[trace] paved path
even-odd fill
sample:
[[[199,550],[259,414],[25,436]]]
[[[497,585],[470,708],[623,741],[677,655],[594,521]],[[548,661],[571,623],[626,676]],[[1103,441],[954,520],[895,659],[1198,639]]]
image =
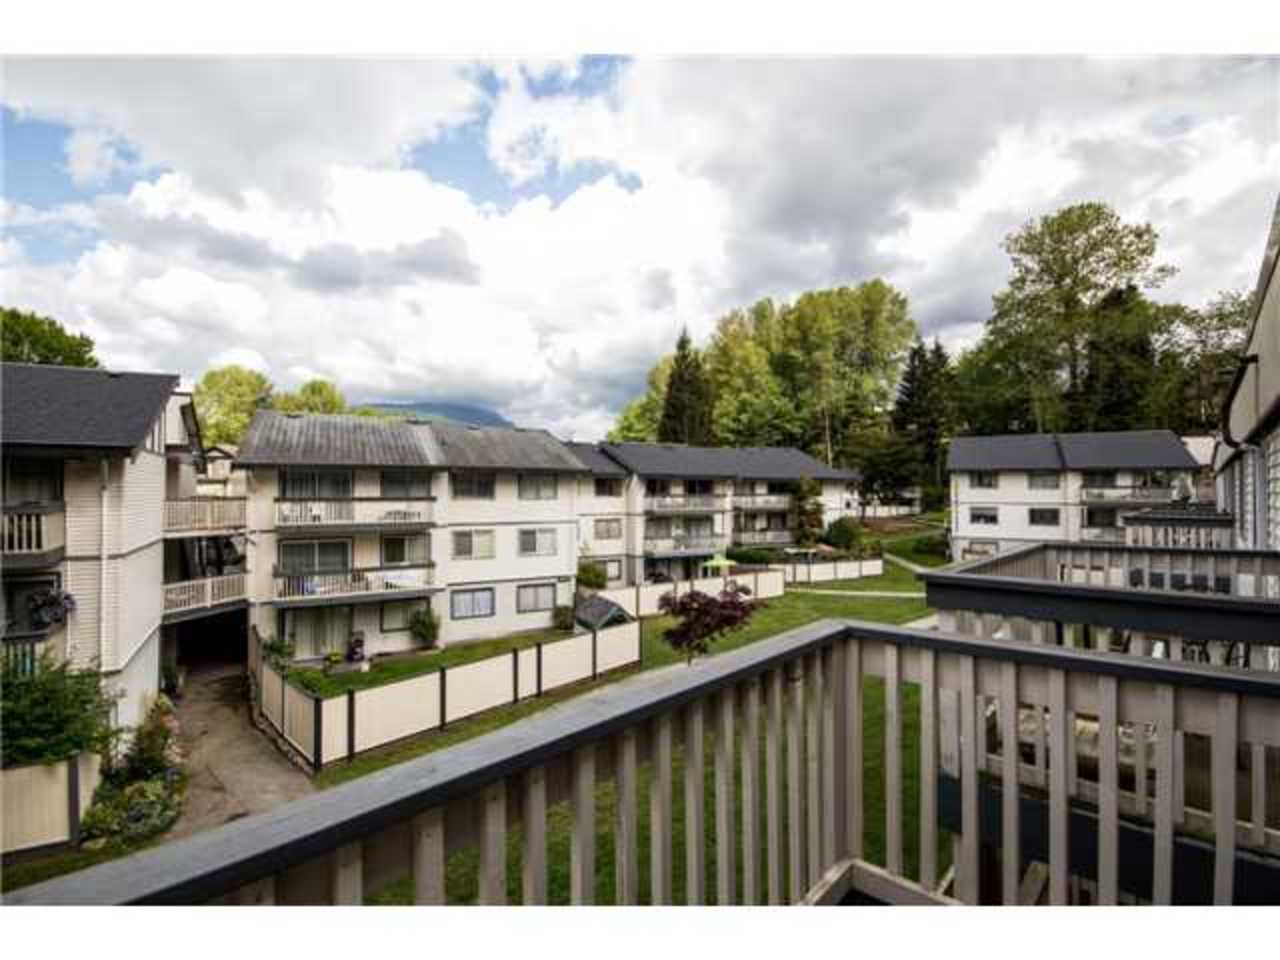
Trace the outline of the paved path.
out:
[[[940,569],[939,567],[931,567],[920,565],[888,552],[883,552],[883,559],[893,563],[914,573],[923,573],[934,572]]]
[[[188,676],[184,697],[176,704],[189,779],[182,816],[164,839],[173,840],[216,827],[226,822],[266,810],[313,792],[309,778],[290,762],[250,722],[247,681],[242,665],[217,665]]]

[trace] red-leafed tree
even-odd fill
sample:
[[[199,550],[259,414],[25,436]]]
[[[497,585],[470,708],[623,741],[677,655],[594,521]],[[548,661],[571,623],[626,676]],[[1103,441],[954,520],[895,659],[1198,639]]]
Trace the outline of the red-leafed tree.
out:
[[[705,654],[712,643],[745,624],[756,610],[765,605],[763,601],[752,599],[748,589],[732,584],[717,596],[695,591],[678,597],[666,593],[659,599],[659,610],[678,619],[678,623],[664,632],[664,639],[675,650],[684,654],[690,665],[695,656]]]

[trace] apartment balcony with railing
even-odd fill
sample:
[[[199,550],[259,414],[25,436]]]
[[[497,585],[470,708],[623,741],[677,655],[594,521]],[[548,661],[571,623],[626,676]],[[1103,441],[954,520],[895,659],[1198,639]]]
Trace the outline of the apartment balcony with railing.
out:
[[[163,614],[166,624],[209,614],[221,613],[248,605],[248,574],[242,571],[188,580],[163,584]]]
[[[721,552],[729,546],[730,541],[728,536],[721,534],[681,534],[677,533],[669,536],[646,536],[643,541],[643,549],[646,554],[654,556],[691,556]]]
[[[699,661],[689,668],[624,680],[480,737],[204,833],[5,895],[9,904],[110,903],[359,904],[396,886],[420,904],[466,901],[504,905],[513,889],[522,903],[1068,903],[1280,903],[1280,836],[1274,756],[1280,745],[1280,678],[1271,675],[935,631],[827,620]],[[1092,741],[1072,721],[1087,713],[1093,720]]]
[[[230,535],[244,530],[246,526],[246,499],[242,497],[218,497],[167,499],[164,508],[164,531],[166,536],[171,537]]]
[[[1176,492],[1173,487],[1165,486],[1116,485],[1112,486],[1099,485],[1095,486],[1085,485],[1081,488],[1080,499],[1081,503],[1120,504],[1170,503],[1174,501]]]
[[[735,494],[733,500],[734,507],[741,510],[752,511],[770,511],[789,510],[793,504],[793,498],[791,494],[785,493],[777,494]]]
[[[1122,544],[1126,542],[1126,535],[1124,527],[1118,526],[1083,526],[1080,531],[1080,539],[1085,542],[1098,543],[1109,543]]]
[[[685,495],[673,495],[647,496],[644,501],[644,508],[646,512],[658,514],[707,513],[721,512],[729,507],[729,497],[724,494],[689,494]]]
[[[735,530],[733,538],[736,543],[744,545],[780,545],[793,543],[795,536],[794,530],[784,529],[745,529],[747,530]]]
[[[284,570],[277,568],[273,573],[272,599],[277,606],[300,606],[416,598],[434,593],[434,565],[428,562],[421,563],[334,570]]]
[[[1205,550],[1230,550],[1234,542],[1234,514],[1218,511],[1215,504],[1191,503],[1144,509],[1121,517],[1126,535],[1125,542],[1131,546],[1160,547],[1178,547]]]
[[[430,497],[411,498],[349,497],[342,498],[278,499],[275,503],[275,523],[278,528],[286,529],[346,530],[350,531],[404,528],[423,528],[431,525],[434,517],[434,499]]]
[[[54,565],[60,562],[65,555],[65,507],[61,501],[10,505],[6,504],[0,517],[0,560],[6,570],[33,569]]]

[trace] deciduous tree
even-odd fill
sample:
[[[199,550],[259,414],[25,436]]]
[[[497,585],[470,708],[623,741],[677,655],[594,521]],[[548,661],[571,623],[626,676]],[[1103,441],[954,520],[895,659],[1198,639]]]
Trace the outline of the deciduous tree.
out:
[[[5,307],[0,309],[0,361],[83,367],[98,367],[99,363],[94,353],[94,341],[86,335],[70,333],[56,320],[30,312]]]
[[[195,388],[193,399],[201,423],[203,439],[206,444],[239,444],[256,410],[271,406],[272,384],[262,373],[237,365],[229,365],[207,371]]]

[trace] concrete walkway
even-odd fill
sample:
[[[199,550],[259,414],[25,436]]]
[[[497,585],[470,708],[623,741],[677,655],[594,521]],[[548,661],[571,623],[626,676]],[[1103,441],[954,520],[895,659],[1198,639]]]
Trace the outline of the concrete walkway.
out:
[[[930,567],[914,563],[889,552],[884,552],[882,556],[884,560],[891,562],[914,573],[924,573],[935,572],[944,568],[940,567]]]
[[[176,704],[189,779],[183,813],[164,840],[175,840],[296,799],[314,791],[309,778],[290,762],[250,722],[247,679],[243,665],[221,664],[195,672],[188,677],[183,698]]]
[[[911,592],[860,590],[828,590],[794,586],[789,588],[788,592],[793,592],[851,598],[855,597],[922,599],[927,595],[923,592]]]

